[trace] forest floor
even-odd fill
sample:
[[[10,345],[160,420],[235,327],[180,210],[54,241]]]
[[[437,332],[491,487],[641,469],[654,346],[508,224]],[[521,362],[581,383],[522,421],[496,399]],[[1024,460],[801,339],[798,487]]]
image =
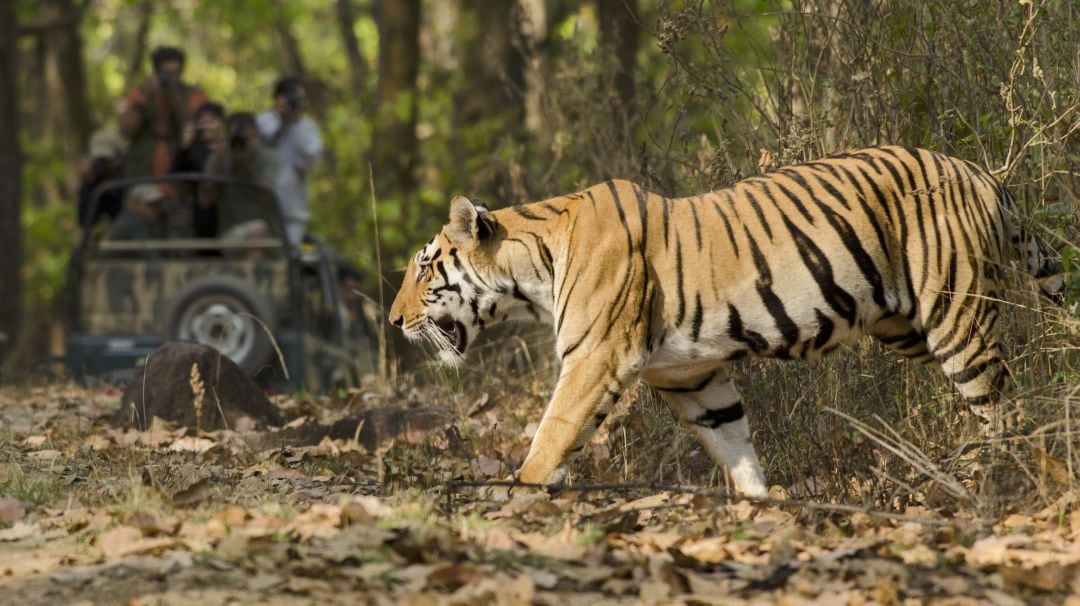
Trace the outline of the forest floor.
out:
[[[196,432],[159,422],[142,432],[108,420],[120,404],[120,392],[56,386],[0,390],[0,602],[15,604],[408,604],[602,604],[606,603],[967,604],[1080,603],[1068,594],[1080,591],[1080,511],[1075,493],[1067,491],[1057,501],[984,519],[960,506],[946,511],[918,505],[890,513],[822,508],[793,500],[778,486],[772,501],[755,503],[725,498],[722,493],[661,491],[644,488],[531,494],[504,501],[481,500],[475,489],[460,487],[447,494],[448,480],[504,477],[503,459],[519,460],[529,443],[526,415],[498,396],[448,404],[447,422],[397,432],[370,449],[355,441],[325,439],[313,446],[274,446],[272,435],[239,425],[230,431]],[[278,401],[286,410],[329,418],[395,396],[356,391],[333,398]],[[400,398],[417,404],[426,398],[415,391]]]

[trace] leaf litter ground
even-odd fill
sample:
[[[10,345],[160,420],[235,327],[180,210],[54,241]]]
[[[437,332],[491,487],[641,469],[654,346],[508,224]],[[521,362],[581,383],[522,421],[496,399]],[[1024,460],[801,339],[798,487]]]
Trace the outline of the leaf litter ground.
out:
[[[157,420],[143,432],[109,421],[119,404],[118,392],[59,387],[0,390],[0,601],[15,604],[359,604],[766,604],[969,604],[1078,603],[1067,596],[1080,590],[1080,514],[1075,493],[1066,491],[1053,503],[987,520],[953,511],[913,505],[887,519],[867,512],[825,512],[793,506],[718,499],[706,493],[636,490],[524,494],[503,503],[479,499],[476,490],[460,488],[447,495],[448,481],[496,479],[508,473],[503,461],[522,460],[531,428],[518,402],[483,396],[462,406],[447,402],[446,421],[388,431],[372,449],[356,440],[324,438],[309,445],[288,444],[239,424],[231,430],[199,432]],[[356,390],[339,399],[278,401],[289,413],[331,423],[335,415],[394,402],[432,403],[424,394]]]

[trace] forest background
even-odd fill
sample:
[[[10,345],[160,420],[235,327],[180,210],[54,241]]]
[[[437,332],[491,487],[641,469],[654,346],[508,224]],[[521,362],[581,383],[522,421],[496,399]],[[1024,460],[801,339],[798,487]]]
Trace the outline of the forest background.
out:
[[[80,161],[95,128],[115,128],[120,98],[147,75],[149,49],[174,44],[187,50],[186,77],[232,111],[266,109],[274,80],[287,73],[308,81],[312,113],[326,137],[327,156],[310,178],[314,229],[369,272],[372,295],[376,285],[374,222],[378,215],[385,275],[401,268],[409,252],[443,223],[449,198],[462,192],[499,207],[572,191],[610,177],[630,178],[667,195],[716,189],[767,168],[871,144],[896,143],[945,151],[990,167],[1019,194],[1027,217],[1057,236],[1076,217],[1080,162],[1080,4],[1067,0],[986,0],[925,3],[901,0],[664,0],[323,0],[216,2],[193,0],[17,0],[0,6],[0,332],[16,342],[9,364],[40,371],[56,343],[42,337],[63,320],[66,263],[77,234],[74,201]]]
[[[237,562],[227,586],[274,596],[285,583],[291,593],[348,598],[342,589],[388,593],[465,591],[483,583],[496,596],[518,586],[564,592],[552,604],[593,603],[598,595],[648,595],[798,593],[811,600],[835,591],[871,590],[881,604],[947,593],[988,602],[1004,588],[1021,596],[1005,603],[1059,602],[1080,591],[1080,323],[1076,320],[1080,194],[1080,2],[1073,0],[364,0],[0,0],[0,332],[12,339],[0,355],[0,506],[0,540],[38,551],[0,550],[0,577],[20,603],[56,603],[57,591],[96,597],[175,588],[201,592],[214,562]],[[577,190],[610,177],[628,178],[673,197],[723,187],[749,175],[842,150],[887,143],[935,149],[984,165],[1014,191],[1025,226],[1062,252],[1070,304],[1063,309],[1039,297],[1031,280],[1008,275],[1001,318],[1023,431],[980,443],[967,407],[941,373],[901,361],[867,338],[813,365],[747,359],[732,364],[778,508],[720,504],[724,476],[659,399],[645,389],[627,394],[571,470],[571,492],[520,510],[451,491],[449,481],[505,478],[524,457],[556,374],[541,330],[472,349],[470,363],[456,373],[412,361],[356,390],[322,396],[288,393],[275,398],[288,414],[326,422],[437,410],[445,422],[365,447],[341,439],[298,450],[253,448],[227,431],[210,433],[156,423],[145,432],[115,426],[116,393],[54,381],[41,385],[63,340],[67,262],[77,239],[75,189],[90,133],[115,126],[121,97],[147,76],[149,51],[162,44],[187,51],[186,77],[234,112],[268,108],[273,81],[287,73],[306,79],[312,115],[322,129],[327,155],[310,177],[314,230],[364,269],[373,298],[382,279],[389,300],[408,255],[445,221],[450,197],[462,192],[497,208]],[[169,558],[186,549],[188,576],[145,572],[155,585],[101,571],[134,553]],[[249,527],[231,537],[200,535],[203,522]],[[579,479],[621,487],[595,494],[580,489]],[[193,407],[202,406],[202,387],[192,374]],[[676,496],[671,484],[705,489]],[[267,560],[264,537],[276,546]]]

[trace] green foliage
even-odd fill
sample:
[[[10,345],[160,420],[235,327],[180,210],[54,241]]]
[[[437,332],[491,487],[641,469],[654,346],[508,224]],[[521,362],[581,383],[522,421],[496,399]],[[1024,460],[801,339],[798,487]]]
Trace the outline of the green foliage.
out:
[[[667,194],[684,194],[725,186],[756,171],[761,149],[771,150],[774,166],[869,144],[898,143],[940,149],[996,169],[1017,193],[1025,212],[1071,243],[1078,191],[1076,109],[1080,96],[1072,50],[1080,45],[1080,16],[1071,2],[906,3],[893,1],[839,5],[825,0],[727,0],[643,2],[637,20],[641,29],[634,79],[637,92],[622,121],[613,89],[614,68],[600,47],[596,9],[591,1],[547,2],[549,38],[540,46],[543,71],[539,129],[526,128],[519,108],[493,107],[466,123],[457,117],[462,102],[479,93],[462,57],[495,33],[480,30],[464,5],[422,1],[421,65],[415,91],[377,110],[373,105],[379,44],[371,0],[354,0],[357,20],[351,25],[363,58],[364,86],[354,91],[333,4],[322,0],[154,3],[146,47],[174,44],[188,51],[186,77],[232,111],[268,108],[273,81],[291,68],[280,30],[290,32],[321,101],[314,109],[328,149],[326,160],[309,175],[313,209],[312,228],[376,276],[374,222],[379,221],[384,274],[402,266],[412,250],[444,222],[447,202],[457,192],[480,198],[497,207],[572,191],[608,177],[629,177]],[[25,136],[26,308],[35,310],[62,288],[64,263],[73,244],[73,159],[64,157],[58,141]],[[82,23],[89,101],[94,124],[114,128],[118,103],[129,83],[141,0],[102,0],[92,3]],[[399,117],[407,113],[416,96],[418,150],[415,192],[374,191],[377,207],[373,215],[370,164],[374,126],[383,110]],[[22,0],[19,15],[28,22],[38,18],[37,4]],[[25,55],[32,55],[32,38],[23,39]],[[24,113],[39,101],[27,94]]]

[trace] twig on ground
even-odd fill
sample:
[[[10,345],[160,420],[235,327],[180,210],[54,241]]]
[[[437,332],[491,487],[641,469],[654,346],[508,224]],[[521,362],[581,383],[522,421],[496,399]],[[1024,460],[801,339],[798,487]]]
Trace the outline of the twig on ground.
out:
[[[649,483],[603,483],[572,485],[528,483],[508,480],[468,481],[460,480],[452,480],[445,483],[446,509],[447,513],[453,513],[453,496],[459,489],[466,488],[498,487],[536,489],[541,489],[551,492],[624,492],[642,491],[679,493],[713,498],[719,501],[731,502],[744,501],[760,505],[804,509],[837,513],[862,513],[872,517],[939,527],[947,527],[953,524],[951,520],[922,518],[893,512],[881,511],[853,505],[822,503],[797,499],[786,499],[770,497],[752,497],[711,488]],[[976,520],[981,524],[989,523],[985,520]]]

